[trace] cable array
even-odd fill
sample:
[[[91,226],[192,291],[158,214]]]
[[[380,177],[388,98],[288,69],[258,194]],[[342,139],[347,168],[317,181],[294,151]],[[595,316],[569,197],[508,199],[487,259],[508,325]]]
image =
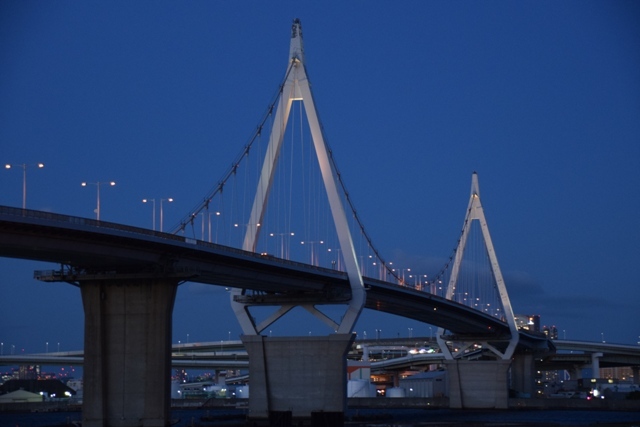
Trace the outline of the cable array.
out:
[[[262,238],[257,241],[256,252],[285,259],[293,259],[294,255],[300,257],[297,261],[320,266],[343,270],[341,251],[329,211],[319,172],[310,166],[314,159],[313,150],[304,148],[311,138],[305,138],[302,101],[298,103],[299,109],[291,108],[293,115],[299,119],[299,128],[295,119],[289,120],[289,124],[272,123],[278,102],[283,102],[285,82],[296,65],[292,60],[289,68],[254,132],[222,177],[203,199],[190,210],[172,230],[173,234],[181,233],[190,237],[235,247],[242,247],[241,238],[246,226],[261,226]],[[420,275],[411,274],[416,286],[409,285],[404,277],[406,269],[398,270],[385,260],[374,244],[356,208],[339,168],[333,151],[324,136],[323,122],[318,118],[334,179],[338,185],[343,204],[347,210],[362,275],[443,296],[446,291],[446,280],[460,246],[465,227],[469,224],[471,209],[467,211],[460,236],[446,263],[432,279],[423,281]],[[287,129],[282,130],[292,138],[285,145],[291,150],[288,156],[279,152],[279,162],[290,162],[276,171],[263,220],[264,224],[247,224],[245,219],[247,208],[258,185],[251,184],[250,175],[260,175],[261,150],[266,151],[260,145],[261,137],[269,127],[286,125]],[[476,279],[469,277],[467,285],[457,284],[458,290],[453,297],[460,297],[460,303],[474,305],[481,297],[484,304],[494,304],[495,298],[489,303],[483,301],[489,296],[478,296],[477,288],[471,289]],[[255,173],[246,164],[252,152],[257,152]],[[224,193],[231,193],[231,200],[225,200]],[[196,222],[201,217],[200,231]],[[300,206],[294,209],[294,202],[299,202]],[[222,214],[222,209],[228,209],[228,213]],[[244,176],[238,175],[243,168]],[[222,227],[223,236],[218,235]],[[484,305],[481,310],[488,311]]]

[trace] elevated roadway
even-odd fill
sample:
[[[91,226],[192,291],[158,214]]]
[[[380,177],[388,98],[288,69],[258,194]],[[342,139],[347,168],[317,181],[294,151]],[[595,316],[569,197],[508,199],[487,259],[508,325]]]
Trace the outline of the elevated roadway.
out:
[[[119,224],[45,212],[0,206],[0,256],[50,262],[73,267],[70,271],[36,273],[36,279],[74,282],[81,280],[106,279],[110,277],[139,276],[177,277],[183,280],[220,286],[242,288],[263,292],[268,297],[277,294],[294,294],[298,297],[308,295],[310,299],[321,297],[337,300],[348,298],[350,291],[346,273],[250,252],[180,236]],[[510,335],[508,325],[497,318],[441,297],[365,276],[364,283],[367,290],[366,308],[401,316],[441,327],[458,335],[503,338]],[[543,336],[523,331],[520,338],[521,346],[543,350],[551,349],[552,344]]]
[[[541,370],[558,370],[569,369],[576,365],[590,365],[592,353],[601,353],[599,366],[604,368],[625,366],[640,367],[640,346],[580,341],[555,340],[556,353],[537,360],[535,365]],[[172,366],[176,368],[207,369],[245,369],[249,367],[247,353],[241,340],[229,341],[200,342],[188,344],[172,345]],[[436,348],[438,343],[427,337],[372,340],[359,340],[354,343],[354,349],[361,353],[366,345],[370,354],[377,354],[395,350],[405,354],[372,361],[371,366],[373,370],[396,370],[416,368],[426,365],[443,363],[446,357],[440,352],[410,354],[409,350],[423,347]],[[72,365],[81,366],[84,362],[84,351],[72,351],[0,356],[0,365],[7,366],[25,364],[52,365]],[[475,351],[475,356],[480,356],[480,352]]]

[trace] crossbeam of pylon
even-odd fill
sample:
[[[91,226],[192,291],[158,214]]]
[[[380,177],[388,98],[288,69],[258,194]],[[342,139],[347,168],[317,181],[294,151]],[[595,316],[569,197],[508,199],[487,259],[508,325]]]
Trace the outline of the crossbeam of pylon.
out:
[[[491,238],[481,202],[477,175],[475,171],[472,176],[471,194],[461,237],[456,251],[450,279],[447,288],[446,299],[452,300],[456,286],[469,232],[473,221],[479,221],[483,236],[485,247],[490,261],[492,273],[496,282],[498,292],[503,308],[505,319],[509,327],[511,336],[507,349],[503,353],[485,341],[484,345],[503,359],[507,360],[511,358],[519,340],[519,335],[510,301]],[[439,328],[437,338],[439,345],[448,360],[454,358],[449,349],[443,336],[444,332],[443,328]]]
[[[282,88],[278,105],[249,220],[242,249],[255,252],[261,229],[260,225],[263,219],[281,149],[283,139],[293,101],[300,101],[304,103],[306,113],[316,154],[324,184],[351,288],[351,299],[336,331],[338,333],[351,333],[364,306],[366,296],[363,282],[345,212],[334,176],[333,168],[318,118],[304,62],[304,54],[301,25],[299,20],[295,20],[292,26],[292,35],[289,56],[289,65],[284,84]],[[259,334],[264,325],[257,327],[245,303],[241,302],[239,297],[245,291],[235,288],[231,293],[231,303],[245,335]],[[305,304],[304,307],[318,318],[319,312]],[[290,310],[280,309],[282,315]]]

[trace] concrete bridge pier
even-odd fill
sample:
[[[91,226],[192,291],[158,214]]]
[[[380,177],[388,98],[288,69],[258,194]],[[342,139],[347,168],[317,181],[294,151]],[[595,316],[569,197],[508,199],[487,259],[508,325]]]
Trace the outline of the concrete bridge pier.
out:
[[[536,372],[534,356],[530,353],[519,353],[514,355],[511,370],[511,388],[521,393],[534,397],[536,392],[535,387],[535,372]]]
[[[573,365],[571,369],[568,369],[569,375],[571,380],[576,380],[581,379],[583,378],[582,373],[582,365]]]
[[[356,334],[332,334],[327,336],[309,337],[268,337],[257,335],[243,335],[241,338],[249,356],[250,376],[249,419],[259,422],[268,422],[269,418],[273,418],[285,414],[294,419],[312,420],[318,417],[332,422],[325,425],[337,426],[343,425],[343,419],[347,401],[347,368],[346,355]]]
[[[170,385],[172,314],[178,283],[175,278],[146,278],[142,279],[93,280],[80,281],[80,285],[85,315],[83,427],[164,427],[170,424]]]
[[[444,361],[449,381],[449,396],[450,408],[457,409],[507,409],[509,393],[508,380],[508,372],[511,364],[511,360],[476,361],[455,359]]]
[[[604,354],[600,352],[596,352],[591,354],[591,358],[592,362],[591,364],[592,372],[591,378],[599,378],[601,377],[600,372],[600,359],[603,355]]]

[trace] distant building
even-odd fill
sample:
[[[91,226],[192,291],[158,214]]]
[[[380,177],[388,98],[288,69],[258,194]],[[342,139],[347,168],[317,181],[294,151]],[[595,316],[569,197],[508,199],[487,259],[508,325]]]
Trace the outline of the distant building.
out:
[[[74,390],[58,380],[19,380],[11,379],[0,385],[0,395],[16,391],[21,389],[32,393],[44,395],[50,398],[68,398],[76,394],[75,390]]]
[[[400,379],[399,382],[400,387],[405,390],[405,396],[408,397],[434,398],[448,396],[448,385],[446,375],[446,371],[431,371],[420,373]]]
[[[520,329],[528,330],[534,332],[540,332],[540,315],[515,315],[516,326]]]
[[[43,395],[36,393],[32,393],[21,389],[0,395],[0,403],[22,403],[43,402]]]
[[[40,376],[40,365],[19,365],[18,379],[23,380],[29,380],[38,379]]]
[[[548,338],[552,340],[557,340],[558,338],[558,330],[556,326],[552,326],[545,326],[543,327],[543,331]]]

